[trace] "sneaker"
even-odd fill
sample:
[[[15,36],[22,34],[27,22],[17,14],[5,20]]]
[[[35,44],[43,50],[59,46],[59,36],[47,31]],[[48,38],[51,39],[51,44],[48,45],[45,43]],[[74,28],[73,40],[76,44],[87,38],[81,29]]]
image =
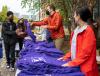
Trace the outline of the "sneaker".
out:
[[[13,68],[12,66],[10,69],[11,72],[14,72],[15,70],[14,66]]]
[[[9,63],[8,65],[7,63],[6,68],[9,69],[10,67]]]

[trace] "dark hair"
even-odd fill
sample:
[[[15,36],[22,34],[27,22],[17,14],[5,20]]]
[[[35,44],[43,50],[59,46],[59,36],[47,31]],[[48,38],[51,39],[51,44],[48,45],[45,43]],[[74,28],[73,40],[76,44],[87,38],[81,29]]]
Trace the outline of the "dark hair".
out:
[[[76,14],[79,15],[80,15],[80,17],[84,22],[88,22],[88,20],[92,20],[93,16],[92,18],[92,14],[90,10],[87,6],[83,6],[85,7],[77,8],[76,10]]]
[[[26,29],[26,26],[24,25],[24,19],[22,18],[18,20],[17,25],[18,28],[22,28],[23,33]],[[20,24],[21,19],[23,22],[23,23]]]
[[[17,23],[20,24],[18,23],[22,20],[24,23],[24,19],[22,18],[20,18]]]
[[[47,5],[54,11],[55,11],[55,6],[52,4]]]
[[[13,12],[12,11],[8,11],[7,14],[7,16],[13,15]]]

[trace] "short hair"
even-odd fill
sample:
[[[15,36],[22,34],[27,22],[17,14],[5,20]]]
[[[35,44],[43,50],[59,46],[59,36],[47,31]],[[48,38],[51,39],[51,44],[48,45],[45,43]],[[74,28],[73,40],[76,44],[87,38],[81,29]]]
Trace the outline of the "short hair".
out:
[[[13,15],[13,12],[12,11],[8,11],[7,14],[7,16]]]
[[[84,7],[78,7],[75,12],[76,12],[77,16],[79,14],[81,19],[86,22],[90,19],[94,18],[93,17],[92,14],[90,10],[87,6],[82,6]]]
[[[55,6],[52,4],[47,5],[54,11],[55,11]]]

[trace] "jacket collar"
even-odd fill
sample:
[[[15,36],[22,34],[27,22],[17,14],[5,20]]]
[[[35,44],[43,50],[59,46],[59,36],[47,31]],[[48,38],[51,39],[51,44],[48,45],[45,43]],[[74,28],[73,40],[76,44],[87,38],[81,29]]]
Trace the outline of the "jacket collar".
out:
[[[53,17],[56,12],[53,12],[52,16],[51,14],[50,17]]]
[[[77,26],[77,27],[74,31],[74,32],[78,31],[78,33],[82,33],[85,29],[86,31],[87,25],[85,25],[81,27]]]

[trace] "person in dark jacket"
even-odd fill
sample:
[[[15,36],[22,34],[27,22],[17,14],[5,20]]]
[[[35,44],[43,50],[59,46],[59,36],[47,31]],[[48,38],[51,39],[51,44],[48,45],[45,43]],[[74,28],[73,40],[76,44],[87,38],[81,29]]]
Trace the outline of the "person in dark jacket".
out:
[[[13,13],[12,11],[8,11],[7,14],[7,20],[3,23],[2,28],[2,36],[4,41],[5,51],[6,59],[7,63],[6,61],[7,65],[6,67],[9,68],[11,67],[11,70],[14,70],[15,58],[15,51],[16,37],[16,25],[13,20],[13,16],[14,18]]]

